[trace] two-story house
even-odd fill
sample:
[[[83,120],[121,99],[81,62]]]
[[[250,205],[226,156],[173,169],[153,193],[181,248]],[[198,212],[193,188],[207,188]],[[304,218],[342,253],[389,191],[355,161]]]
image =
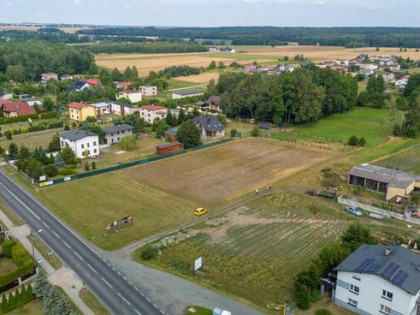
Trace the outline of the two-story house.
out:
[[[69,116],[71,120],[75,120],[81,122],[85,121],[87,117],[96,117],[96,109],[93,107],[87,104],[82,103],[72,102],[67,107],[69,111]]]
[[[152,85],[143,85],[139,87],[139,91],[141,92],[143,96],[149,97],[152,96],[156,96],[158,93],[157,87]]]
[[[109,127],[103,129],[104,133],[105,133],[104,144],[110,144],[119,143],[122,137],[129,135],[133,133],[134,127],[130,125],[126,124],[119,124],[121,125],[117,125]]]
[[[196,126],[200,131],[201,135],[201,139],[208,140],[208,139],[212,139],[223,138],[225,135],[225,126],[219,122],[219,121],[216,117],[212,116],[206,116],[202,117],[195,117],[194,119],[194,123]]]
[[[66,146],[70,147],[78,158],[83,158],[86,151],[88,152],[88,157],[94,157],[100,155],[99,144],[99,138],[97,134],[88,131],[82,130],[70,130],[72,131],[67,131],[60,134],[60,146],[63,150]]]
[[[336,289],[333,298],[336,303],[358,314],[413,315],[420,315],[420,255],[400,246],[370,245],[365,244],[361,246],[336,267],[337,275]]]
[[[149,105],[140,107],[140,117],[150,124],[152,124],[156,119],[161,120],[166,118],[168,108],[160,106],[151,104],[153,105]]]

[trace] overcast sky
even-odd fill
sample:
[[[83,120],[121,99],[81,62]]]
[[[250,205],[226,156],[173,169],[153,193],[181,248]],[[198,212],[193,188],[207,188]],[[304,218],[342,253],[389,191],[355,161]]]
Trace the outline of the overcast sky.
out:
[[[420,0],[0,0],[0,22],[16,22],[73,23],[109,25],[166,26],[244,26],[261,25],[284,26],[399,26],[420,27]]]

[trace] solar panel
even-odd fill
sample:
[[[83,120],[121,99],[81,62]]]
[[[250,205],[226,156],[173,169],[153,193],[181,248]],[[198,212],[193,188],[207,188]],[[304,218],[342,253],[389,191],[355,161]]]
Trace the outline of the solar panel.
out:
[[[396,283],[397,285],[401,285],[405,280],[408,276],[408,273],[405,272],[401,270],[400,270],[393,276],[394,277],[390,280]]]
[[[400,267],[399,265],[392,262],[390,262],[382,272],[381,275],[388,279],[391,279],[393,277]]]
[[[383,263],[378,262],[372,263],[366,267],[365,271],[370,272],[376,272],[381,268],[382,264]]]
[[[367,258],[354,270],[359,271],[365,271],[368,266],[373,262],[375,261],[375,260],[371,258]]]

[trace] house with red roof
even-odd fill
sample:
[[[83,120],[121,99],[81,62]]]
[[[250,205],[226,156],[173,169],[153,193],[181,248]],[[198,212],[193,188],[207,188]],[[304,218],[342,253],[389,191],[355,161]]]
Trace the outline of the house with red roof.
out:
[[[101,83],[100,79],[92,78],[90,79],[86,79],[85,82],[94,87],[99,87]]]
[[[164,107],[152,104],[153,105],[148,105],[140,107],[140,117],[150,124],[152,124],[156,119],[161,120],[161,119],[165,119],[168,111],[169,110],[165,107]]]
[[[36,112],[35,108],[30,106],[28,103],[20,101],[2,100],[0,102],[0,108],[3,112],[4,117],[14,117],[25,116],[29,115],[36,114]]]

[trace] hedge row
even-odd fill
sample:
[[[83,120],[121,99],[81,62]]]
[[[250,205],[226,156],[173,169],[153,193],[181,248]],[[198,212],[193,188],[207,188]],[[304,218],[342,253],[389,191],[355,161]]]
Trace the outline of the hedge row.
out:
[[[29,117],[30,118],[34,120],[39,119],[46,119],[57,118],[59,114],[59,112],[54,111],[52,112],[47,112],[39,114],[34,114],[22,116],[14,117],[0,117],[0,124],[6,124],[20,122],[27,121]]]
[[[14,294],[12,293],[9,294],[8,298],[3,294],[1,301],[0,308],[2,312],[3,313],[7,313],[20,307],[21,307],[26,304],[35,299],[35,296],[32,289],[31,285],[25,286],[23,285],[21,290],[19,292],[19,289],[15,290]]]

